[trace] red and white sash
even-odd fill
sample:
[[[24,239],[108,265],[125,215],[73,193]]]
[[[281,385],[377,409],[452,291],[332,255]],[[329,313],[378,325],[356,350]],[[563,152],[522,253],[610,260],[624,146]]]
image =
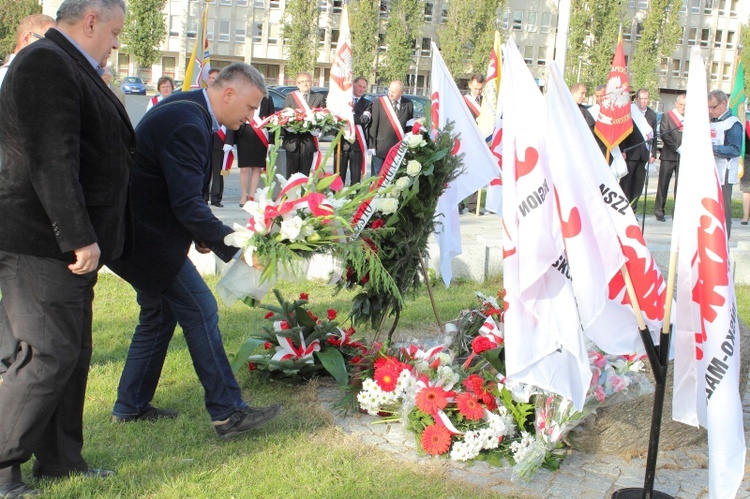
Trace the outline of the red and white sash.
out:
[[[404,131],[394,109],[392,104],[390,100],[387,96],[380,96],[381,105],[386,113],[386,115],[399,141],[403,139],[404,135]]]
[[[465,102],[469,108],[474,117],[478,118],[480,114],[480,109],[478,104],[473,96],[467,95],[463,96]]]
[[[234,155],[232,150],[225,150],[222,164],[222,170],[226,171],[230,170],[233,164],[234,160]],[[216,133],[223,143],[225,143],[226,137],[226,129],[222,125]]]
[[[683,121],[684,117],[680,116],[675,110],[670,110],[667,114],[672,122],[678,130],[682,131],[683,127]]]
[[[355,130],[356,141],[359,145],[361,153],[361,175],[364,176],[366,172],[367,157],[366,153],[367,149],[365,137],[363,129],[361,125],[356,125]]]
[[[305,114],[312,113],[312,110],[308,104],[305,100],[301,92],[297,91],[291,92],[291,94],[297,105],[297,108],[305,110]],[[322,155],[320,151],[318,139],[314,134],[313,139],[315,146],[315,151],[313,155],[312,171],[317,170],[321,166],[322,160]]]
[[[265,124],[265,120],[264,120],[256,113],[254,115],[252,123],[249,124],[252,129],[267,149],[269,145],[269,138],[268,131],[262,126]]]

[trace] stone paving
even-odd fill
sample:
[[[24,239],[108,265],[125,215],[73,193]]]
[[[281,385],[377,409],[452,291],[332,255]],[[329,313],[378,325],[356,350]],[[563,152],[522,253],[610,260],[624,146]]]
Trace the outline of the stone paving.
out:
[[[318,392],[318,397],[322,405],[331,412],[335,425],[345,433],[357,437],[363,442],[400,459],[422,462],[439,459],[446,463],[451,478],[483,487],[495,493],[500,497],[507,495],[515,497],[553,499],[598,499],[610,497],[614,492],[623,488],[642,487],[645,475],[646,455],[630,458],[615,455],[591,454],[569,450],[569,454],[555,473],[541,468],[529,484],[511,481],[511,467],[496,467],[482,461],[470,464],[452,461],[446,458],[421,455],[417,452],[415,439],[400,423],[376,424],[381,418],[364,414],[355,414],[343,417],[332,408],[340,397],[340,390],[333,384],[322,384]],[[682,448],[659,452],[654,490],[668,494],[679,499],[702,499],[708,497],[708,452],[706,446],[693,445]],[[750,442],[750,387],[743,397],[746,442]],[[750,498],[750,475],[746,472],[744,481],[737,495],[738,499]],[[750,461],[746,459],[746,470]]]

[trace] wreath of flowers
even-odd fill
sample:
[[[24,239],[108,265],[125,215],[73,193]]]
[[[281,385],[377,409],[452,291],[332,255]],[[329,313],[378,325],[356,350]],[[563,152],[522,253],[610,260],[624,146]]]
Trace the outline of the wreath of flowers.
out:
[[[323,135],[327,132],[336,130],[346,126],[347,121],[340,118],[331,112],[326,108],[313,108],[309,111],[299,108],[284,108],[265,119],[266,127],[273,130],[277,128],[282,128],[287,131],[293,133],[310,133],[316,136]]]
[[[370,234],[378,235],[379,245],[373,245],[363,233],[363,238],[377,253],[384,267],[394,279],[399,293],[384,293],[374,281],[372,275],[349,262],[341,286],[348,288],[360,286],[364,289],[353,298],[352,317],[355,323],[370,321],[373,327],[378,327],[386,315],[395,315],[396,319],[391,332],[395,329],[402,306],[401,297],[410,292],[415,292],[421,284],[420,259],[426,257],[428,238],[434,230],[437,201],[447,186],[460,173],[463,158],[452,154],[456,139],[450,123],[445,129],[429,133],[418,121],[411,132],[406,134],[402,142],[406,148],[405,154],[394,175],[389,177],[391,188],[379,190],[370,204],[372,215],[365,225]],[[381,173],[381,178],[386,177],[388,162]]]

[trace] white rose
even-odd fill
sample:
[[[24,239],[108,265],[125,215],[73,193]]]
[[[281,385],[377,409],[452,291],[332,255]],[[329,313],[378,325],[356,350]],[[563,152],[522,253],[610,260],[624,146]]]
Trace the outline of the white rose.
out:
[[[408,175],[413,177],[417,175],[421,172],[422,167],[421,163],[415,160],[410,160],[407,164],[406,168],[406,172]]]
[[[378,200],[377,207],[379,211],[386,215],[394,213],[397,209],[399,204],[397,199],[391,198],[382,198]]]
[[[409,177],[407,175],[396,180],[395,185],[395,189],[399,191],[403,191],[405,189],[410,185],[411,181]]]
[[[280,232],[283,239],[287,239],[291,241],[295,240],[299,235],[302,227],[303,221],[299,216],[295,216],[290,219],[281,221],[281,228]]]
[[[418,133],[419,134],[412,134],[408,135],[405,139],[409,148],[414,148],[421,147],[427,143],[423,139],[422,135]]]

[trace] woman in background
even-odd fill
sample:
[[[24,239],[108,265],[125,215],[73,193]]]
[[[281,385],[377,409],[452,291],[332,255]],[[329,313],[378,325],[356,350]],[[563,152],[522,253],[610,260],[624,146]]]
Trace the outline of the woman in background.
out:
[[[264,97],[252,121],[242,125],[235,135],[235,142],[237,147],[238,163],[240,170],[240,180],[242,192],[239,204],[241,208],[248,200],[252,200],[257,189],[262,169],[265,168],[267,151],[270,143],[273,143],[273,137],[269,137],[267,130],[259,127],[263,119],[273,114],[275,110],[272,101],[269,97]]]

